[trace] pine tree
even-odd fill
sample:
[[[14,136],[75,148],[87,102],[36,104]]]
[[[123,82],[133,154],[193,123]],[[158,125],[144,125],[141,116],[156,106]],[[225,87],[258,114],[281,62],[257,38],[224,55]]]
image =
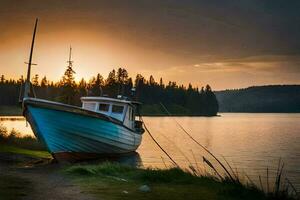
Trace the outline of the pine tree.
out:
[[[114,69],[109,73],[107,80],[106,78],[106,85],[109,86],[113,85],[117,83],[116,73]]]
[[[118,86],[116,72],[115,70],[112,70],[109,74],[105,82],[105,85],[104,94],[112,97],[116,96],[118,93]]]
[[[119,68],[117,74],[117,78],[118,90],[118,94],[125,95],[125,84],[127,84],[128,78],[128,74],[127,70],[123,68]]]
[[[69,65],[66,70],[63,77],[62,78],[59,85],[62,89],[61,90],[61,95],[59,99],[61,101],[64,103],[70,104],[74,104],[75,100],[74,101],[74,97],[76,94],[76,87],[75,76],[74,78],[75,71],[73,70],[72,63],[73,62],[69,61]]]
[[[138,87],[140,85],[145,84],[145,79],[141,74],[137,74],[136,76],[135,83],[135,87]]]
[[[205,113],[207,115],[214,115],[218,112],[219,108],[218,102],[216,97],[214,93],[212,91],[211,87],[208,85],[206,85],[205,92],[205,100],[204,105],[205,103],[205,110],[206,108]]]
[[[127,83],[125,85],[125,90],[124,95],[128,97],[132,96],[133,94],[131,89],[133,88],[133,83],[132,78],[128,78]]]
[[[32,84],[35,86],[39,86],[39,76],[40,75],[36,74],[35,75],[32,79]]]
[[[140,101],[144,101],[144,95],[143,97],[145,85],[146,83],[145,84],[145,79],[141,74],[137,74],[136,77],[135,81],[136,93],[136,100]]]
[[[23,84],[25,81],[23,75],[21,75],[21,76],[18,80],[19,85],[20,84]]]
[[[188,88],[188,92],[192,92],[193,91],[193,87],[191,83],[189,83]]]
[[[47,87],[48,85],[48,81],[46,77],[47,76],[44,76],[41,81],[41,87]]]
[[[164,85],[163,80],[164,79],[160,78],[159,86],[162,88],[164,88]]]
[[[90,87],[90,91],[92,93],[88,95],[97,96],[101,96],[102,94],[102,86],[104,85],[104,81],[102,76],[98,73],[96,77],[93,77],[92,81],[91,79]]]
[[[88,95],[87,94],[87,84],[85,80],[83,79],[85,78],[82,78],[79,83],[78,85],[79,95],[80,97]]]
[[[131,96],[131,89],[133,85],[133,81],[136,88],[136,99],[146,105],[153,105],[153,108],[161,102],[174,114],[210,115],[215,115],[218,111],[218,102],[214,93],[209,85],[205,87],[195,88],[190,84],[187,86],[179,85],[175,82],[170,82],[165,86],[162,79],[157,83],[152,75],[150,76],[149,81],[146,81],[144,77],[140,74],[137,75],[134,81],[128,77],[128,73],[125,69],[119,68],[118,71],[113,70],[112,69],[104,83],[102,75],[98,74],[87,84],[83,78],[77,85],[74,79],[74,75],[75,73],[72,67],[72,61],[69,65],[60,82],[48,81],[46,77],[43,77],[40,83],[40,87],[36,87],[37,96],[45,99],[56,100],[66,103],[81,106],[80,97],[87,96],[87,89],[93,90],[94,95],[101,95],[100,85],[107,95],[108,93],[111,97],[115,97],[120,89],[120,84],[123,84],[124,93],[127,97]],[[0,94],[6,94],[4,95],[0,95],[0,105],[17,105],[19,96],[20,86],[20,82],[25,82],[23,77],[17,80],[11,79],[5,79],[4,74],[0,78]],[[38,83],[38,74],[33,79],[34,84]],[[160,112],[159,110],[154,112]]]
[[[1,74],[0,83],[4,83],[5,81],[5,77],[6,76],[2,75]]]
[[[156,84],[154,77],[151,75],[150,74],[149,83],[151,86],[157,85]]]
[[[66,70],[63,77],[62,76],[62,80],[61,84],[64,86],[73,87],[76,85],[75,80],[74,74],[77,73],[73,70],[72,65],[69,65]]]
[[[127,70],[123,68],[119,68],[117,74],[117,82],[120,84],[125,84],[127,82],[128,78],[128,74]]]

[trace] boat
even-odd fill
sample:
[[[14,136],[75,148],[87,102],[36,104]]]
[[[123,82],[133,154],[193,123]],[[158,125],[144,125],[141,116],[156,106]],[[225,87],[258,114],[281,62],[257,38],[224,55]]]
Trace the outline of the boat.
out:
[[[27,76],[25,83],[24,96],[22,101],[23,115],[29,123],[36,137],[43,143],[54,158],[59,161],[63,160],[74,161],[97,158],[105,156],[123,155],[135,151],[141,143],[142,137],[144,130],[142,127],[143,123],[138,117],[138,111],[140,103],[120,95],[116,98],[104,96],[92,97],[81,97],[82,107],[65,104],[37,98],[32,96],[30,78],[30,74],[32,62],[32,58],[34,43],[38,20],[36,20],[34,29],[32,42],[28,65]]]

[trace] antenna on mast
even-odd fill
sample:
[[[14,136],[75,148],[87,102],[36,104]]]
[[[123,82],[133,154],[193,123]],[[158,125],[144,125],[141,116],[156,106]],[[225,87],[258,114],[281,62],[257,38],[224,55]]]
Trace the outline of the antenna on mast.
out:
[[[29,58],[29,62],[25,64],[28,64],[27,77],[25,82],[24,97],[24,98],[29,97],[30,89],[30,85],[31,85],[30,81],[31,73],[31,65],[37,65],[32,63],[32,58],[34,45],[36,32],[38,23],[38,18],[36,18],[34,29],[32,40],[31,49]]]
[[[72,47],[70,46],[69,56],[69,60],[67,62],[69,65],[70,66],[72,67],[73,61],[71,60],[72,56]]]

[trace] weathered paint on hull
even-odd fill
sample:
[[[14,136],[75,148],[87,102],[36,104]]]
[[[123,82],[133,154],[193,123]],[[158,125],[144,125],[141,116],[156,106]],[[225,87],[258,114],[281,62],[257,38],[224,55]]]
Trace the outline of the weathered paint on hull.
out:
[[[43,107],[39,107],[28,105],[25,115],[30,124],[35,134],[40,140],[44,142],[50,153],[56,157],[55,155],[80,155],[78,158],[82,159],[86,154],[88,159],[91,155],[122,154],[135,151],[141,142],[141,135],[134,132],[122,126],[115,123],[94,117],[82,115],[77,113],[68,112],[51,109]],[[72,158],[76,158],[76,156],[70,156]],[[69,157],[67,156],[61,156],[64,157]]]

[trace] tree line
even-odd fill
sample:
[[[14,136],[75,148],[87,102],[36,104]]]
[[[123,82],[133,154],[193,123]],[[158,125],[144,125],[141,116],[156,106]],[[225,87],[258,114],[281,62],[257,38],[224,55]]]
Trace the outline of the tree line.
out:
[[[142,114],[157,115],[162,115],[166,114],[161,105],[165,105],[172,114],[179,115],[199,115],[212,116],[217,114],[218,110],[218,102],[209,84],[202,88],[194,87],[190,83],[187,87],[183,85],[179,85],[175,82],[170,81],[165,84],[161,78],[157,83],[152,75],[147,79],[140,74],[137,74],[134,80],[128,75],[127,70],[123,68],[113,69],[105,80],[99,73],[88,81],[82,78],[79,82],[75,82],[74,76],[75,72],[70,64],[59,82],[49,81],[46,76],[40,78],[38,74],[33,77],[31,81],[33,88],[31,96],[36,95],[36,97],[69,104],[74,105],[81,106],[80,96],[101,96],[116,97],[120,95],[126,96],[143,103],[141,110]],[[0,78],[0,105],[19,105],[19,99],[22,99],[22,90],[25,81],[22,75],[18,80],[12,79],[6,79],[3,74]],[[135,88],[135,93],[133,94],[132,88]]]
[[[264,113],[300,113],[300,85],[268,85],[266,86],[256,86],[240,89],[219,91],[215,93],[217,97],[220,107],[220,112],[241,112]]]

